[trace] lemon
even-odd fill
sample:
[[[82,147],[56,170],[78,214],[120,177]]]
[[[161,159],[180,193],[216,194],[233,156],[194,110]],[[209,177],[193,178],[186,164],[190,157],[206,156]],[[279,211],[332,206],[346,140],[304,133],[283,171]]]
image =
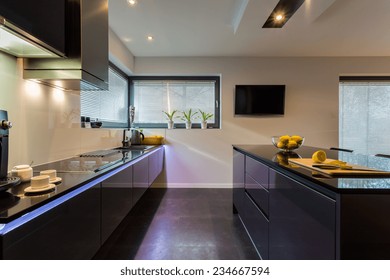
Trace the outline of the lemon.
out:
[[[300,136],[298,135],[294,135],[290,137],[290,140],[296,141],[298,144],[301,144],[303,140],[304,139]]]
[[[279,141],[277,144],[277,147],[281,149],[285,148],[285,144],[283,142]]]
[[[336,165],[342,167],[342,166],[346,166],[347,164],[347,162],[342,161],[338,160],[334,160],[327,163],[329,164]]]
[[[325,151],[321,150],[319,150],[314,153],[313,152],[312,159],[313,161],[317,163],[321,163],[325,161],[327,158]]]
[[[287,144],[290,139],[290,136],[288,135],[284,135],[279,137],[279,142],[281,142],[285,144]]]
[[[293,140],[289,140],[287,144],[287,148],[290,149],[294,149],[298,147],[298,143],[297,142]]]

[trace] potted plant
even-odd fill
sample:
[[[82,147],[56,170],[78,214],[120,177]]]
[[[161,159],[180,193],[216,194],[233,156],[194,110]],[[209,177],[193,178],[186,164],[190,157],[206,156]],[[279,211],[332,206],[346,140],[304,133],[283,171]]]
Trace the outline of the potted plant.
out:
[[[189,109],[187,112],[185,111],[182,112],[183,115],[181,119],[185,121],[186,127],[186,129],[191,129],[192,125],[192,121],[193,117],[198,113],[196,112],[192,112],[192,109]]]
[[[198,110],[201,116],[201,128],[203,129],[207,129],[207,120],[213,117],[213,114],[211,113],[207,113],[199,109],[200,110]]]
[[[163,112],[166,116],[168,119],[168,129],[173,129],[174,125],[174,116],[177,112],[177,110],[173,110],[171,113],[163,111]]]

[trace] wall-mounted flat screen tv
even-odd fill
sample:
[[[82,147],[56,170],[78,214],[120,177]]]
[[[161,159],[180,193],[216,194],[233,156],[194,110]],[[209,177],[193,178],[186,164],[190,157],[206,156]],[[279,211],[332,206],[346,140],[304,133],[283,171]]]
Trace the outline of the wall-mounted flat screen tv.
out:
[[[236,85],[235,90],[235,115],[284,115],[285,99],[285,85]]]

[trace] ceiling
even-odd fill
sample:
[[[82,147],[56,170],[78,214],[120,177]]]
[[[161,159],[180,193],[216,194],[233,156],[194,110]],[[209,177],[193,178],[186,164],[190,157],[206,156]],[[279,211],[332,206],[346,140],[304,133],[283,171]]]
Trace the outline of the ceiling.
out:
[[[111,28],[133,54],[137,57],[170,56],[354,56],[390,56],[390,30],[388,22],[390,18],[390,0],[306,0],[303,4],[283,28],[261,28],[279,0],[137,0],[136,6],[130,7],[126,0],[109,0],[109,23]],[[154,36],[152,41],[147,40],[148,35]]]

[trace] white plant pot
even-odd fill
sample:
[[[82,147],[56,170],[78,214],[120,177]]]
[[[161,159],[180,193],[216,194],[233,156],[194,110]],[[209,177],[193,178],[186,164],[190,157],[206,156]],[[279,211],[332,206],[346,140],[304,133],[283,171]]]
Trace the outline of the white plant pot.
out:
[[[187,122],[189,121],[185,122],[186,129],[191,129],[192,126],[192,122]]]
[[[168,129],[173,129],[174,127],[174,121],[168,121],[167,125],[168,123]]]
[[[207,121],[202,121],[201,124],[201,129],[207,129]]]

